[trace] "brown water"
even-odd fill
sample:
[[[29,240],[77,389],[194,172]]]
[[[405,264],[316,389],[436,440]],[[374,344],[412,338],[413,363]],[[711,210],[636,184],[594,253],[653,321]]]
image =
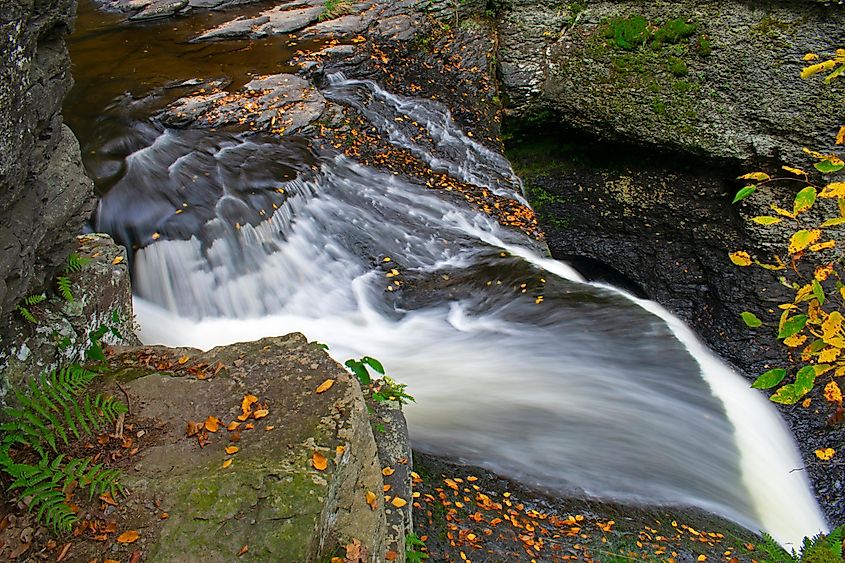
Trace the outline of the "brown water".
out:
[[[289,62],[297,50],[319,50],[321,43],[316,41],[299,41],[287,35],[257,40],[240,40],[192,43],[191,39],[212,28],[239,15],[247,17],[268,8],[267,2],[238,7],[237,11],[198,11],[187,16],[144,23],[127,23],[125,14],[100,11],[92,0],[80,0],[76,29],[69,42],[75,85],[64,103],[65,120],[80,139],[85,154],[102,142],[98,131],[110,117],[105,110],[117,103],[134,119],[145,119],[152,108],[146,103],[134,108],[132,102],[153,93],[159,100],[159,105],[185,94],[185,89],[165,90],[166,85],[186,80],[225,77],[231,81],[231,88],[237,88],[249,81],[253,75],[295,71],[296,67]]]

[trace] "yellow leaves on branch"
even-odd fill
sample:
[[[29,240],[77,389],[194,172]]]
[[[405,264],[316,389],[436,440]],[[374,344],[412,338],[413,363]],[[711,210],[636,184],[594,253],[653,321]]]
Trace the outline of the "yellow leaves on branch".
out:
[[[790,239],[788,250],[791,255],[806,249],[810,245],[816,242],[821,236],[821,230],[817,229],[801,229],[793,234]]]
[[[819,197],[826,198],[832,198],[845,197],[845,182],[835,182],[829,184],[823,188],[823,190],[819,193]]]
[[[765,181],[770,179],[769,175],[763,172],[752,172],[741,176],[737,179],[751,180],[758,181]]]
[[[825,386],[824,391],[824,396],[826,400],[832,403],[837,404],[842,404],[843,398],[841,390],[837,383],[835,381],[831,381]]]

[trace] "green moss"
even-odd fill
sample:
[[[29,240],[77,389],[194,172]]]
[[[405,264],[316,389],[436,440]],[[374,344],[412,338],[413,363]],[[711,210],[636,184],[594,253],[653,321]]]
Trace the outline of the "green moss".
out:
[[[667,22],[656,31],[653,36],[652,47],[658,47],[662,44],[676,44],[685,39],[692,36],[697,32],[697,25],[688,23],[682,18],[676,18]]]
[[[670,57],[667,62],[667,67],[670,73],[677,77],[683,77],[689,75],[689,69],[685,61],[679,58],[675,57]]]
[[[642,15],[635,15],[625,18],[613,18],[607,21],[604,35],[617,47],[624,50],[633,50],[645,44],[651,37],[651,32],[648,28],[648,22]]]

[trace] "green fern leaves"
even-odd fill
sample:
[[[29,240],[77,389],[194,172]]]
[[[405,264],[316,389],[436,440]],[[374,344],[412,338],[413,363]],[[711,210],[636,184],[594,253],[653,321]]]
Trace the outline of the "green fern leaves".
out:
[[[59,292],[66,301],[70,302],[74,302],[74,297],[71,288],[71,281],[68,277],[64,276],[57,276],[56,281]]]
[[[108,492],[114,497],[123,492],[117,471],[105,468],[100,464],[93,465],[89,459],[73,459],[57,452],[62,445],[68,446],[74,438],[79,439],[113,422],[128,410],[124,404],[110,396],[94,395],[84,392],[98,374],[74,364],[45,375],[38,382],[33,381],[22,391],[14,391],[19,407],[4,409],[5,418],[10,420],[0,425],[0,469],[14,479],[7,492],[14,492],[21,498],[30,498],[29,511],[35,513],[36,519],[58,531],[68,531],[78,519],[68,505],[63,490],[74,481],[83,489],[87,488],[90,498]],[[40,461],[35,465],[14,462],[10,454],[11,448],[17,446],[28,447],[38,453]],[[56,457],[50,458],[50,449]]]
[[[79,272],[84,266],[91,262],[91,258],[86,257],[82,257],[75,253],[68,255],[67,264],[64,270],[68,273]]]

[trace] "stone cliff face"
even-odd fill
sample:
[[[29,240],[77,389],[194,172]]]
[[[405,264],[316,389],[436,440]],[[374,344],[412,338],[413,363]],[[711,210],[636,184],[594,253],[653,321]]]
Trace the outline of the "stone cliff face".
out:
[[[563,4],[562,8],[533,0],[510,0],[500,12],[501,78],[513,112],[523,117],[552,111],[566,124],[593,132],[601,137],[713,157],[749,160],[755,157],[797,159],[805,145],[822,151],[831,149],[837,126],[832,118],[842,114],[843,84],[822,85],[820,80],[801,80],[802,58],[807,52],[830,53],[842,43],[845,9],[811,2],[688,2],[648,2],[605,0]]]
[[[72,132],[62,123],[61,110],[62,101],[72,85],[70,63],[65,45],[65,36],[70,32],[76,9],[75,0],[12,0],[4,2],[0,15],[0,165],[0,313],[0,317],[7,318],[23,297],[40,290],[50,275],[62,265],[91,209],[93,202],[92,184],[83,171],[77,142]]]

